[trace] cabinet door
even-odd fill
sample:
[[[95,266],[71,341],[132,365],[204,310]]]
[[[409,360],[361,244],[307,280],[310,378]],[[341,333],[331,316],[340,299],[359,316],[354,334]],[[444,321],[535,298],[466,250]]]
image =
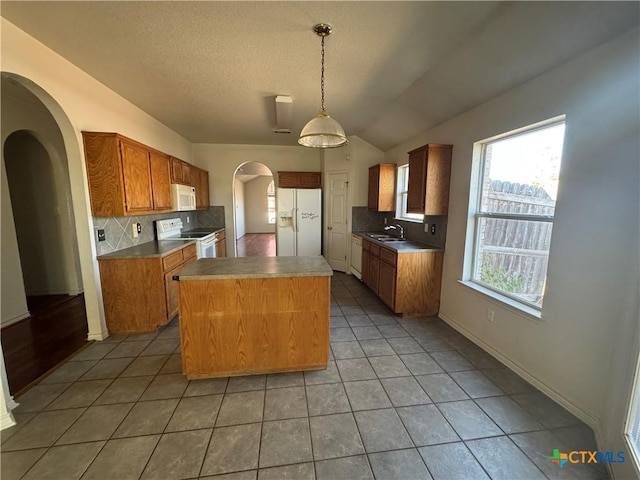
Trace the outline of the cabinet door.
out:
[[[174,157],[171,157],[171,183],[178,183],[183,184],[182,169],[182,161]]]
[[[369,251],[362,249],[361,271],[362,281],[368,286],[370,282],[369,277],[369,264],[370,258]]]
[[[197,208],[207,209],[210,205],[209,190],[209,175],[207,170],[198,169],[198,184],[196,187],[197,204]]]
[[[168,157],[154,153],[150,153],[150,160],[152,187],[153,205],[154,210],[172,210],[171,184],[170,162]]]
[[[165,288],[167,312],[167,322],[171,320],[178,312],[179,308],[179,281],[173,280],[173,276],[183,268],[182,263],[180,265],[164,274]]]
[[[218,238],[218,239],[215,244],[216,252],[216,258],[219,258],[226,257],[226,238],[223,234],[222,237]]]
[[[149,211],[153,209],[153,203],[151,183],[151,176],[149,158],[149,152],[145,149],[137,145],[129,143],[125,141],[120,141],[122,161],[125,198],[126,212]]]
[[[197,187],[197,182],[193,184],[191,177],[191,165],[185,162],[181,162],[182,176],[182,183],[192,186]]]
[[[379,262],[379,287],[378,296],[383,302],[393,310],[394,310],[395,304],[396,279],[397,271],[395,267],[383,261]]]
[[[426,146],[419,149],[409,152],[409,173],[407,199],[407,212],[424,214],[425,208],[425,204],[427,164],[427,148]]]
[[[370,284],[368,285],[377,296],[379,293],[379,284],[380,266],[380,262],[379,258],[370,255],[369,268],[369,274]]]
[[[379,186],[380,167],[381,166],[377,165],[369,168],[368,193],[368,210],[378,210]]]

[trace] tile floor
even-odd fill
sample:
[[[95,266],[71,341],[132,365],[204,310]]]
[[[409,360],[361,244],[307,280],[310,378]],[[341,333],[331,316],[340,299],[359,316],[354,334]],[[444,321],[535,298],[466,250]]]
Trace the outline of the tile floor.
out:
[[[184,479],[199,478],[236,479],[519,479],[555,478],[608,479],[606,470],[581,465],[567,465],[561,469],[548,460],[555,447],[563,451],[596,449],[591,429],[437,318],[397,318],[355,278],[337,273],[332,280],[331,360],[327,371],[189,381],[182,375],[178,327],[174,322],[156,334],[114,337],[88,347],[17,399],[16,426],[2,432],[2,479]]]

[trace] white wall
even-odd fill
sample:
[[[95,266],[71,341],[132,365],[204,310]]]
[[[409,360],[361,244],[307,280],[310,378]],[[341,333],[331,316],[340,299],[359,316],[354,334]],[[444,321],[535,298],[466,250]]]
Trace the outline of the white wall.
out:
[[[7,72],[36,95],[49,110],[60,127],[67,156],[78,246],[87,311],[90,339],[100,339],[106,335],[98,271],[89,202],[87,183],[82,146],[81,130],[95,131],[118,132],[167,153],[189,161],[191,157],[191,143],[142,111],[3,18],[0,19],[2,72]],[[8,252],[6,256],[12,256],[18,252]],[[3,248],[3,265],[6,260]]]
[[[234,178],[234,196],[235,210],[236,240],[242,238],[246,233],[245,220],[246,216],[245,193],[245,184],[239,180]]]
[[[262,163],[270,169],[276,177],[278,171],[321,171],[320,152],[316,149],[294,146],[225,145],[217,144],[193,144],[193,163],[210,171],[209,178],[212,204],[225,206],[225,225],[230,229],[233,224],[232,186],[236,169],[244,163],[250,161]],[[235,256],[235,244],[233,236],[227,236],[227,256]]]
[[[267,186],[274,180],[272,176],[259,176],[245,183],[245,202],[246,224],[246,233],[275,233],[275,224],[268,224],[268,217]]]
[[[637,29],[594,50],[438,127],[430,130],[386,153],[386,160],[399,163],[406,159],[406,152],[429,141],[454,144],[448,230],[442,288],[441,317],[482,345],[495,352],[597,429],[606,450],[620,439],[620,431],[610,432],[611,419],[603,423],[607,398],[624,399],[629,380],[610,383],[613,374],[637,356],[637,345],[619,344],[618,339],[633,334],[638,317],[638,303],[628,301],[638,296],[639,194],[639,96],[638,33]],[[556,116],[566,114],[566,133],[542,320],[533,321],[472,291],[458,282],[468,270],[470,199],[475,194],[469,186],[474,173],[473,144],[483,139]],[[488,307],[495,309],[495,321],[491,323],[484,319]]]
[[[350,177],[349,190],[350,202],[348,206],[349,214],[352,206],[367,206],[368,184],[368,170],[370,166],[385,162],[385,156],[382,151],[367,142],[356,136],[349,136],[349,143],[347,146],[335,149],[329,149],[324,152],[324,172],[337,171],[348,171]]]

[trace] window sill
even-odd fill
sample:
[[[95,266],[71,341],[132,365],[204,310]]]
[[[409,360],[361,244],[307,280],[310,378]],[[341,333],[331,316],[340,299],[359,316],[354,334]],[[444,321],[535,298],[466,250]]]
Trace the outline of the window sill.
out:
[[[458,283],[459,283],[470,290],[475,294],[483,298],[488,299],[493,302],[530,321],[539,322],[544,319],[541,311],[521,303],[508,297],[501,295],[500,294],[475,283],[470,281],[459,280]]]
[[[394,221],[401,221],[413,223],[419,223],[419,224],[423,223],[423,219],[415,219],[398,217],[394,217]]]

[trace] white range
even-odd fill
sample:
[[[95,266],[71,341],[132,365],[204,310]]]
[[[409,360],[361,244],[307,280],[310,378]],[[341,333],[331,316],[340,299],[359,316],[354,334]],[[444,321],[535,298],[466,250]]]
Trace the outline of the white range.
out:
[[[183,222],[179,217],[155,221],[157,240],[196,240],[197,250],[197,258],[216,258],[215,240],[216,241],[215,229],[209,228],[205,228],[195,229],[183,232]]]

